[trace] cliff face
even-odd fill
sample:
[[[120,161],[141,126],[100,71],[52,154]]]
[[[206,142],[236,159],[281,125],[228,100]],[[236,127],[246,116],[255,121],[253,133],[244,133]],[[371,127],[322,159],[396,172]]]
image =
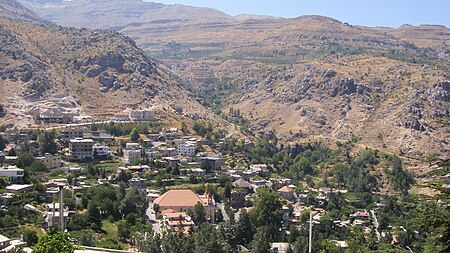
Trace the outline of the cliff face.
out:
[[[45,20],[30,10],[26,8],[21,4],[18,2],[14,0],[0,0],[0,16],[6,17],[9,18],[25,20],[44,24],[50,22],[46,20]]]

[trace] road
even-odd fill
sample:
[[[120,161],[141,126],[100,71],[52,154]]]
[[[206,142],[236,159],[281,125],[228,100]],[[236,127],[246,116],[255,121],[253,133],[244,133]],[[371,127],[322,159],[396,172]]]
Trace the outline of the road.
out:
[[[149,219],[150,223],[152,223],[153,231],[157,233],[160,233],[160,221],[156,219],[155,214],[153,210],[153,205],[154,204],[150,203],[148,209],[146,210],[146,214]]]
[[[370,210],[371,213],[373,218],[373,224],[375,228],[375,230],[377,237],[378,242],[382,241],[381,240],[381,235],[378,229],[379,229],[379,223],[378,221],[374,210]]]
[[[228,221],[230,220],[228,215],[225,210],[225,204],[223,203],[218,203],[217,206],[218,207],[220,208],[224,221]]]

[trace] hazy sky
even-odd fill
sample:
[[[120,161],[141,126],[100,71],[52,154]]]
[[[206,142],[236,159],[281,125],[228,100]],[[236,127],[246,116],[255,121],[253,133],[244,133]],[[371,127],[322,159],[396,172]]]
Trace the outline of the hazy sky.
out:
[[[404,24],[410,24],[414,25],[423,24],[438,24],[450,27],[450,0],[144,0],[147,1],[158,2],[168,4],[182,4],[194,6],[209,7],[221,10],[231,15],[248,14],[255,14],[276,16],[283,17],[294,17],[312,14],[332,17],[344,22],[361,25],[398,27]]]

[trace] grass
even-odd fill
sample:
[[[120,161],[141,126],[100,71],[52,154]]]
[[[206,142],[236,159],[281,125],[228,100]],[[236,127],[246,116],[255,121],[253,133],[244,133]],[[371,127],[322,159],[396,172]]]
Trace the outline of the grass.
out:
[[[116,172],[119,166],[119,163],[103,163],[95,165],[101,169],[105,169],[108,172]]]
[[[348,192],[348,193],[343,194],[343,197],[348,200],[353,201],[359,200],[359,197],[357,193],[352,192]]]
[[[103,220],[105,221],[102,221],[102,230],[106,233],[102,236],[106,239],[116,240],[118,232],[118,229],[116,225],[107,220]]]

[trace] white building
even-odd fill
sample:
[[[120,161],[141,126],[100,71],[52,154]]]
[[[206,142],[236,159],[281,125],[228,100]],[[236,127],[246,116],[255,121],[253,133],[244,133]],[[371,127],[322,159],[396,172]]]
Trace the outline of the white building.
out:
[[[0,167],[0,177],[4,177],[9,178],[12,183],[21,182],[24,176],[24,170],[19,168],[15,166],[2,166],[4,167]]]
[[[38,160],[42,162],[48,169],[52,169],[56,168],[61,167],[62,163],[62,160],[60,155],[55,154],[55,155],[47,153],[45,155],[40,157],[36,157],[36,160]]]
[[[96,145],[93,145],[92,150],[93,154],[95,154],[99,157],[104,157],[108,156],[109,151],[109,147],[107,146],[103,146],[98,144],[94,144]]]
[[[136,159],[141,158],[141,150],[129,149],[124,149],[123,152],[123,154],[125,162],[130,163],[134,162]]]
[[[187,156],[192,157],[196,154],[195,153],[197,147],[197,143],[192,141],[187,141],[187,142],[179,144],[178,147],[178,155],[183,156]]]
[[[129,113],[129,117],[131,121],[151,121],[155,120],[154,114],[153,111],[149,110],[131,110]]]
[[[87,139],[78,138],[74,139],[69,140],[69,155],[79,160],[86,159],[91,159],[93,155],[93,149],[94,141],[91,139]]]

